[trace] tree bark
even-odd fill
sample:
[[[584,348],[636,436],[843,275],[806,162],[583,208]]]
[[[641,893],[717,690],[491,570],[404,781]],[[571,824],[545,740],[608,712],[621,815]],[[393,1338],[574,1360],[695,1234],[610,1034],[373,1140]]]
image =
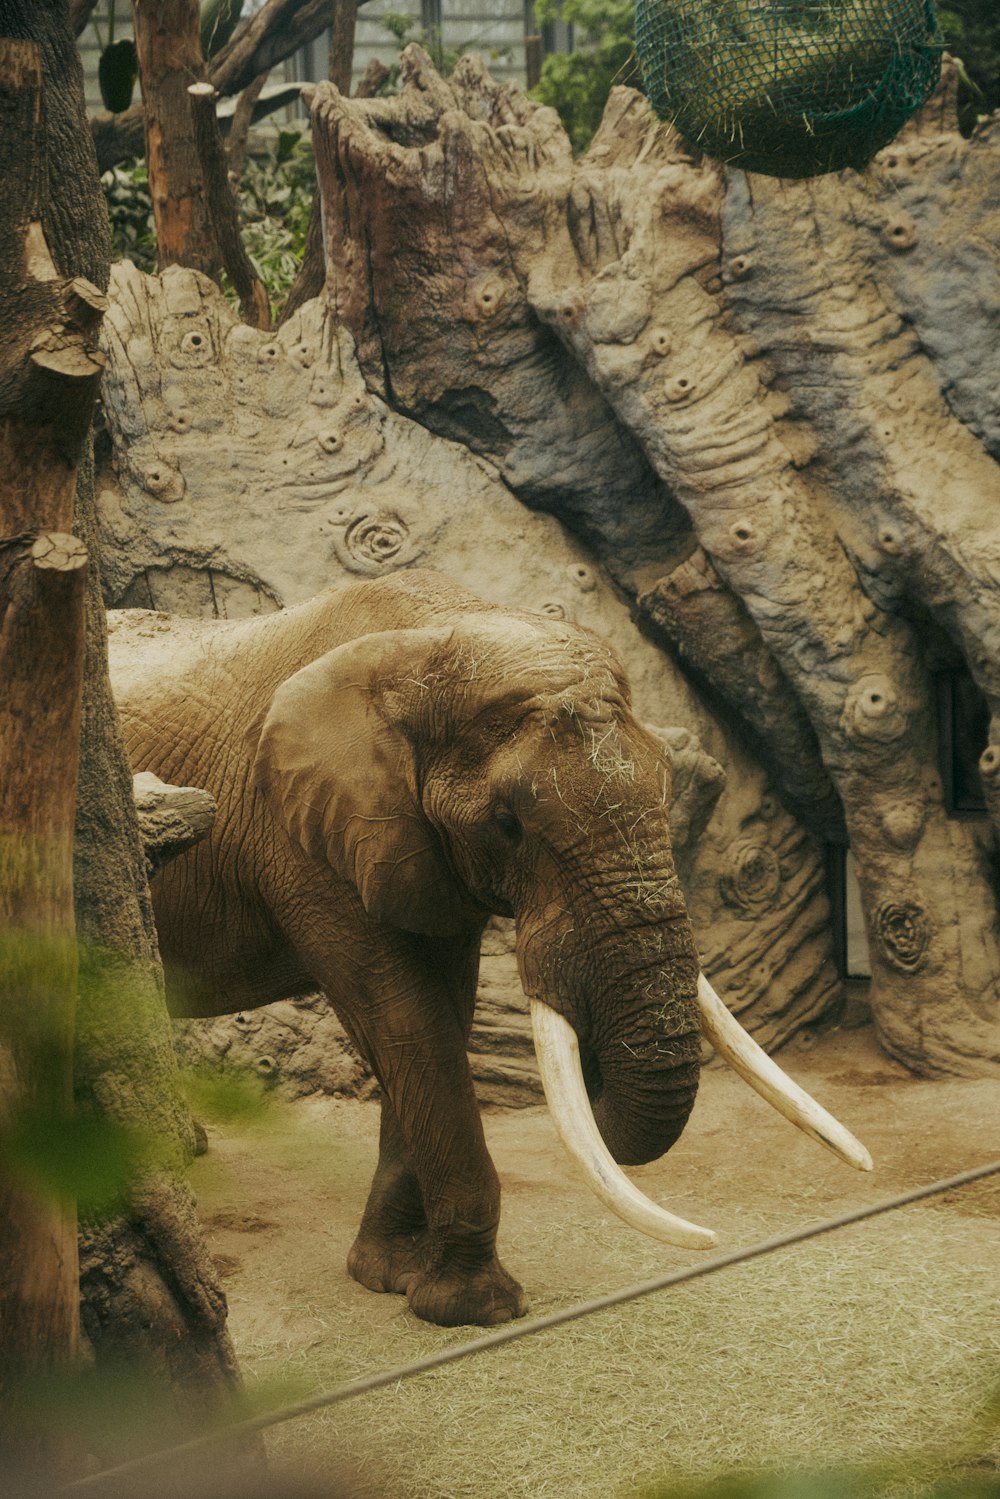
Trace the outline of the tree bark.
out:
[[[1000,564],[993,518],[1000,502],[994,334],[970,340],[968,328],[1000,319],[995,231],[1000,135],[996,119],[969,141],[941,131],[941,100],[867,173],[784,183],[718,168],[653,118],[640,94],[616,88],[590,151],[576,163],[554,115],[494,81],[469,57],[446,84],[417,47],[407,48],[400,97],[359,104],[321,85],[314,105],[314,130],[327,219],[328,286],[335,310],[355,337],[368,381],[398,408],[496,462],[517,494],[584,531],[654,623],[682,648],[691,642],[690,592],[677,567],[697,546],[747,644],[742,693],[728,629],[699,639],[701,673],[721,686],[736,724],[766,744],[800,808],[817,792],[816,830],[828,838],[839,821],[834,785],[859,870],[873,967],[872,1002],[881,1039],[891,1054],[923,1073],[991,1071],[1000,1063],[1000,946],[987,821],[951,819],[943,802],[922,620],[951,642],[997,714],[1000,690],[995,657]],[[962,254],[935,283],[936,259],[958,234]]]
[[[230,40],[209,63],[206,76],[221,96],[230,96],[243,92],[259,74],[267,72],[318,36],[333,22],[335,0],[268,0],[267,4],[244,21]],[[143,112],[140,104],[117,116],[101,110],[94,116],[91,123],[100,171],[105,172],[128,157],[141,155],[143,150]]]
[[[254,109],[269,75],[265,72],[260,74],[242,91],[235,107],[225,145],[230,181],[238,183],[242,175],[246,159],[250,128],[253,122]]]
[[[203,78],[198,0],[133,0],[133,19],[141,85],[146,160],[156,233],[159,268],[175,263],[184,264],[213,277],[220,271],[220,256],[212,226],[187,91],[188,84]]]
[[[72,857],[82,699],[85,548],[71,534],[76,467],[104,363],[94,344],[105,299],[84,277],[66,282],[53,264],[42,223],[46,165],[40,54],[34,41],[0,39],[0,175],[8,186],[0,206],[0,304],[10,310],[0,341],[0,790],[0,1112],[6,1149],[0,1147],[0,1460],[45,1460],[48,1443],[23,1419],[21,1382],[68,1368],[76,1354],[79,1324],[75,1209],[42,1178],[28,1176],[16,1148],[41,1148],[48,1122],[65,1129],[72,1103],[72,1057],[76,995]]]
[[[4,708],[0,724],[0,1111],[4,1141],[0,1155],[0,1466],[48,1464],[53,1455],[50,1443],[26,1417],[21,1402],[38,1379],[68,1371],[76,1357],[79,1332],[79,1277],[75,1204],[54,1191],[49,1181],[30,1172],[32,1146],[44,1150],[48,1130],[66,1131],[72,1109],[72,1054],[77,972],[72,889],[72,851],[82,694],[84,584],[86,553],[76,537],[46,531],[0,542],[0,676]],[[28,1150],[27,1165],[18,1159],[17,1144]]]
[[[84,442],[75,492],[67,469],[69,436],[85,431],[85,421],[71,410],[60,425],[42,394],[47,383],[76,379],[79,359],[66,360],[66,340],[48,336],[28,361],[36,418],[59,452],[60,530],[69,530],[65,507],[75,505],[73,527],[88,552],[81,739],[74,845],[73,888],[76,930],[81,949],[74,1068],[77,1111],[152,1134],[162,1143],[162,1158],[136,1181],[129,1205],[114,1218],[81,1225],[84,1327],[99,1371],[112,1365],[123,1351],[161,1375],[161,1387],[189,1426],[200,1425],[230,1395],[236,1379],[234,1354],[225,1328],[225,1303],[181,1172],[195,1145],[190,1115],[179,1093],[132,787],[107,676],[106,624],[97,566],[92,460]],[[4,209],[24,183],[39,182],[42,202],[41,231],[31,239],[32,263],[42,264],[41,243],[52,255],[42,280],[45,296],[57,306],[60,287],[66,323],[84,342],[101,303],[83,286],[106,287],[109,271],[109,233],[91,139],[86,129],[82,73],[63,0],[0,1],[0,32],[10,27],[39,45],[45,94],[43,120],[48,171],[22,131],[2,175],[9,188]],[[10,511],[21,528],[39,488],[18,478]],[[137,1436],[112,1430],[91,1433],[93,1450],[112,1455]],[[18,343],[19,318],[5,321],[2,369]],[[24,403],[16,402],[14,429],[23,453]],[[0,274],[25,260],[2,246]],[[0,377],[0,403],[13,388]],[[0,475],[18,477],[5,462]],[[138,1439],[157,1440],[151,1429]]]

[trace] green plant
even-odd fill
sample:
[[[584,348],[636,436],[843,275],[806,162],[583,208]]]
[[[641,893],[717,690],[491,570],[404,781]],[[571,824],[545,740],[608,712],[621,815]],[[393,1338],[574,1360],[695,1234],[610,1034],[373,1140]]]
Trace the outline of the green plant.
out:
[[[444,48],[438,29],[419,28],[416,18],[399,13],[387,12],[379,18],[382,26],[396,39],[401,50],[410,42],[415,42],[427,52],[439,74],[445,78],[452,73],[463,51],[476,44],[471,43],[461,49]],[[380,90],[384,95],[398,92],[399,70],[397,63],[390,68],[388,77]]]
[[[118,165],[103,175],[102,180],[111,226],[114,259],[129,259],[145,272],[155,271],[157,256],[152,204],[145,161],[140,159]]]
[[[617,83],[642,88],[634,46],[634,7],[630,0],[561,0],[540,0],[535,9],[536,21],[541,25],[558,18],[574,26],[578,39],[577,49],[570,53],[550,53],[543,62],[540,81],[531,92],[532,98],[557,110],[576,153],[585,150],[599,123],[611,88]]]
[[[310,137],[298,129],[279,130],[263,149],[248,155],[238,193],[245,247],[267,289],[275,316],[280,310],[296,278],[304,253],[315,184],[315,164]],[[223,287],[231,301],[237,301],[227,281]]]
[[[314,156],[308,134],[289,128],[267,138],[248,155],[238,192],[245,247],[266,287],[275,314],[283,304],[296,277],[304,252],[315,182]],[[102,179],[111,224],[115,258],[127,258],[145,272],[155,272],[157,263],[155,231],[145,161],[138,160],[112,168]],[[224,290],[235,306],[237,298],[224,277]]]
[[[959,101],[960,127],[968,134],[978,118],[1000,107],[1000,13],[994,0],[949,0],[938,9],[939,20],[948,48],[961,62]]]

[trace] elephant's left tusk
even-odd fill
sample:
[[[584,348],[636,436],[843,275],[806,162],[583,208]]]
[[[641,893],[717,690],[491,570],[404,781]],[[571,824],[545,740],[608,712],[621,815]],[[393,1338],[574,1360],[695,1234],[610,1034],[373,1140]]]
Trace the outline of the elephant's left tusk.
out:
[[[575,1032],[564,1018],[542,1002],[532,998],[530,1006],[536,1053],[547,1103],[560,1139],[597,1197],[632,1227],[658,1240],[685,1248],[709,1249],[717,1243],[715,1233],[675,1216],[651,1201],[629,1179],[611,1155],[598,1130],[587,1095]]]
[[[702,1028],[705,1035],[723,1059],[780,1113],[851,1166],[866,1171],[874,1169],[872,1159],[866,1148],[843,1126],[785,1074],[741,1026],[702,974],[698,976],[698,997]]]

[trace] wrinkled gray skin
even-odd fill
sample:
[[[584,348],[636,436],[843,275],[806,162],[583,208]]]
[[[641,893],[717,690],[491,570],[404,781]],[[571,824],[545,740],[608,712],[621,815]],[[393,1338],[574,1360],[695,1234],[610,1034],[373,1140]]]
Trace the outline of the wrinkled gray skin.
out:
[[[416,1315],[444,1325],[503,1322],[524,1312],[523,1293],[495,1256],[500,1184],[485,1145],[466,1055],[482,930],[491,912],[516,917],[518,962],[525,991],[566,1016],[579,1036],[597,1121],[611,1152],[624,1164],[654,1160],[676,1140],[692,1107],[698,1077],[697,956],[667,837],[670,775],[662,747],[633,718],[621,663],[596,635],[564,621],[496,608],[429,572],[408,572],[330,592],[288,611],[240,623],[185,622],[187,640],[146,666],[122,665],[115,680],[133,767],[177,784],[206,787],[220,804],[213,836],[163,869],[152,890],[174,1012],[201,1015],[236,1011],[322,988],[383,1088],[380,1159],[348,1269],[373,1290],[405,1292]]]

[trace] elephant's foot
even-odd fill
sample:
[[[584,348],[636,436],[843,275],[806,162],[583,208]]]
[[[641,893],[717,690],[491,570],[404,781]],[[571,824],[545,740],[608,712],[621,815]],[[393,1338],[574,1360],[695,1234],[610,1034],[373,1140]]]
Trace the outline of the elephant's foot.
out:
[[[418,1271],[408,1285],[407,1295],[410,1308],[419,1318],[443,1326],[454,1326],[468,1324],[491,1326],[504,1323],[524,1315],[527,1305],[523,1290],[494,1256],[488,1265],[473,1271],[447,1264]]]
[[[362,1285],[373,1291],[403,1294],[426,1262],[425,1246],[427,1230],[393,1235],[376,1233],[362,1225],[348,1256],[347,1266],[349,1274]]]

